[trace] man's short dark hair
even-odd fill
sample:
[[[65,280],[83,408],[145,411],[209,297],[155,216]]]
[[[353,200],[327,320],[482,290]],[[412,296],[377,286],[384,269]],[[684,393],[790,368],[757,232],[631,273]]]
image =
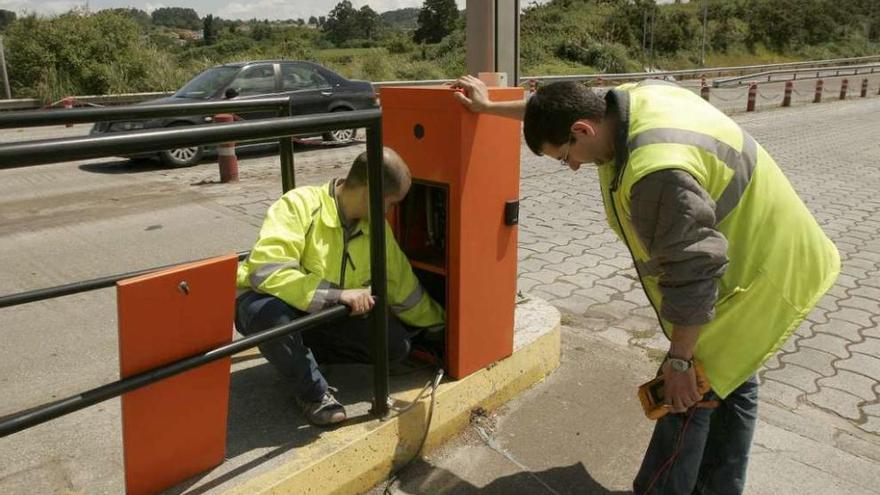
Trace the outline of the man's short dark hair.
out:
[[[524,120],[524,134],[527,145],[535,155],[542,155],[542,147],[546,143],[556,146],[561,146],[569,141],[571,133],[570,128],[574,122],[583,119],[599,122],[605,116],[606,106],[604,100],[582,84],[577,82],[556,82],[540,88],[527,102]]]
[[[383,151],[383,164],[382,168],[383,184],[383,192],[385,196],[393,196],[398,194],[401,190],[403,182],[410,176],[409,170],[401,157],[393,150],[386,147]],[[366,187],[368,183],[368,168],[367,153],[363,152],[355,158],[351,167],[345,180],[346,186],[355,187]]]

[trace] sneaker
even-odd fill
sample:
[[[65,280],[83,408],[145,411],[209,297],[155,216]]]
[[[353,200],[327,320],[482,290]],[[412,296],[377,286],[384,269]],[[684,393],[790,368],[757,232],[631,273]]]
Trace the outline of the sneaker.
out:
[[[346,420],[347,416],[344,408],[335,398],[329,390],[317,401],[306,401],[296,398],[296,402],[301,408],[307,420],[314,425],[323,426],[339,423]]]

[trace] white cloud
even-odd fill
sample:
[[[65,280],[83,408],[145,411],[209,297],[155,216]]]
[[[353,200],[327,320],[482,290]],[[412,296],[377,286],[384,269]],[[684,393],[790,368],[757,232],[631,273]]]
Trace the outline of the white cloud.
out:
[[[43,15],[52,15],[66,12],[75,7],[81,7],[88,3],[93,11],[105,8],[124,7],[134,7],[150,12],[158,8],[171,6],[192,7],[201,15],[213,14],[225,18],[256,19],[274,19],[307,18],[311,16],[326,16],[340,0],[233,0],[229,3],[225,0],[0,0],[0,8],[17,12],[36,12]],[[425,0],[352,0],[353,5],[357,8],[368,5],[378,12],[413,7],[420,7]],[[456,0],[459,8],[465,8],[467,0]],[[533,0],[521,0],[525,4]],[[540,3],[544,3],[548,0],[536,0]]]
[[[167,7],[168,6],[162,3],[156,3],[156,4],[147,2],[142,9],[148,13],[152,13],[154,10]]]
[[[66,12],[76,7],[81,7],[85,6],[86,2],[77,0],[52,0],[48,1],[26,0],[0,0],[0,8],[18,13],[31,12],[35,12],[39,14],[48,15],[58,14]]]
[[[258,0],[251,2],[233,2],[222,7],[215,14],[224,18],[232,18],[249,19],[255,17],[259,19],[274,19],[307,18],[311,16],[326,16],[340,0],[313,0],[309,2],[291,2],[287,0]],[[381,12],[410,7],[419,7],[423,4],[423,0],[352,0],[353,7],[358,8],[368,4],[374,11]],[[466,0],[457,0],[459,7],[463,8]]]
[[[253,2],[232,2],[219,9],[216,13],[218,17],[233,19],[248,19],[255,18],[283,19],[293,17],[296,11],[301,10],[301,7],[297,8],[292,7],[288,1],[282,0],[258,0]]]

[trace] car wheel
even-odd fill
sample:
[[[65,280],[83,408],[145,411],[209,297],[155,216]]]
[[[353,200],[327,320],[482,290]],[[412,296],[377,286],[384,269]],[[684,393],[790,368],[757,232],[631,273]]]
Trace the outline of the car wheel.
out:
[[[173,168],[179,168],[192,166],[198,163],[204,154],[203,148],[199,146],[192,147],[180,148],[163,151],[159,154],[161,161],[164,165]],[[174,124],[168,127],[178,127],[189,124]]]
[[[325,142],[340,144],[348,143],[354,140],[358,129],[341,129],[324,133],[322,137]],[[336,110],[333,112],[345,111],[347,110]]]

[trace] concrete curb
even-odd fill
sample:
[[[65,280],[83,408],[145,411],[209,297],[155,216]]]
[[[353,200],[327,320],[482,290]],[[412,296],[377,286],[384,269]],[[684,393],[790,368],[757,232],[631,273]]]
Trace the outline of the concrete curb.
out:
[[[326,432],[319,441],[300,448],[292,460],[226,491],[230,494],[253,494],[286,493],[309,494],[352,494],[365,492],[389,477],[395,468],[413,456],[423,435],[429,402],[424,400],[420,405],[399,416],[393,416],[383,421],[373,420]],[[468,426],[472,410],[479,408],[493,410],[539,382],[559,366],[561,348],[560,315],[554,308],[545,302],[534,299],[517,308],[517,327],[526,326],[525,333],[532,337],[521,338],[522,332],[517,328],[517,347],[512,356],[461,380],[442,383],[438,389],[433,419],[425,447],[426,452],[440,445]],[[413,390],[400,399],[412,399],[418,391]],[[535,311],[542,314],[542,318],[534,318]],[[534,328],[538,321],[544,328]]]

